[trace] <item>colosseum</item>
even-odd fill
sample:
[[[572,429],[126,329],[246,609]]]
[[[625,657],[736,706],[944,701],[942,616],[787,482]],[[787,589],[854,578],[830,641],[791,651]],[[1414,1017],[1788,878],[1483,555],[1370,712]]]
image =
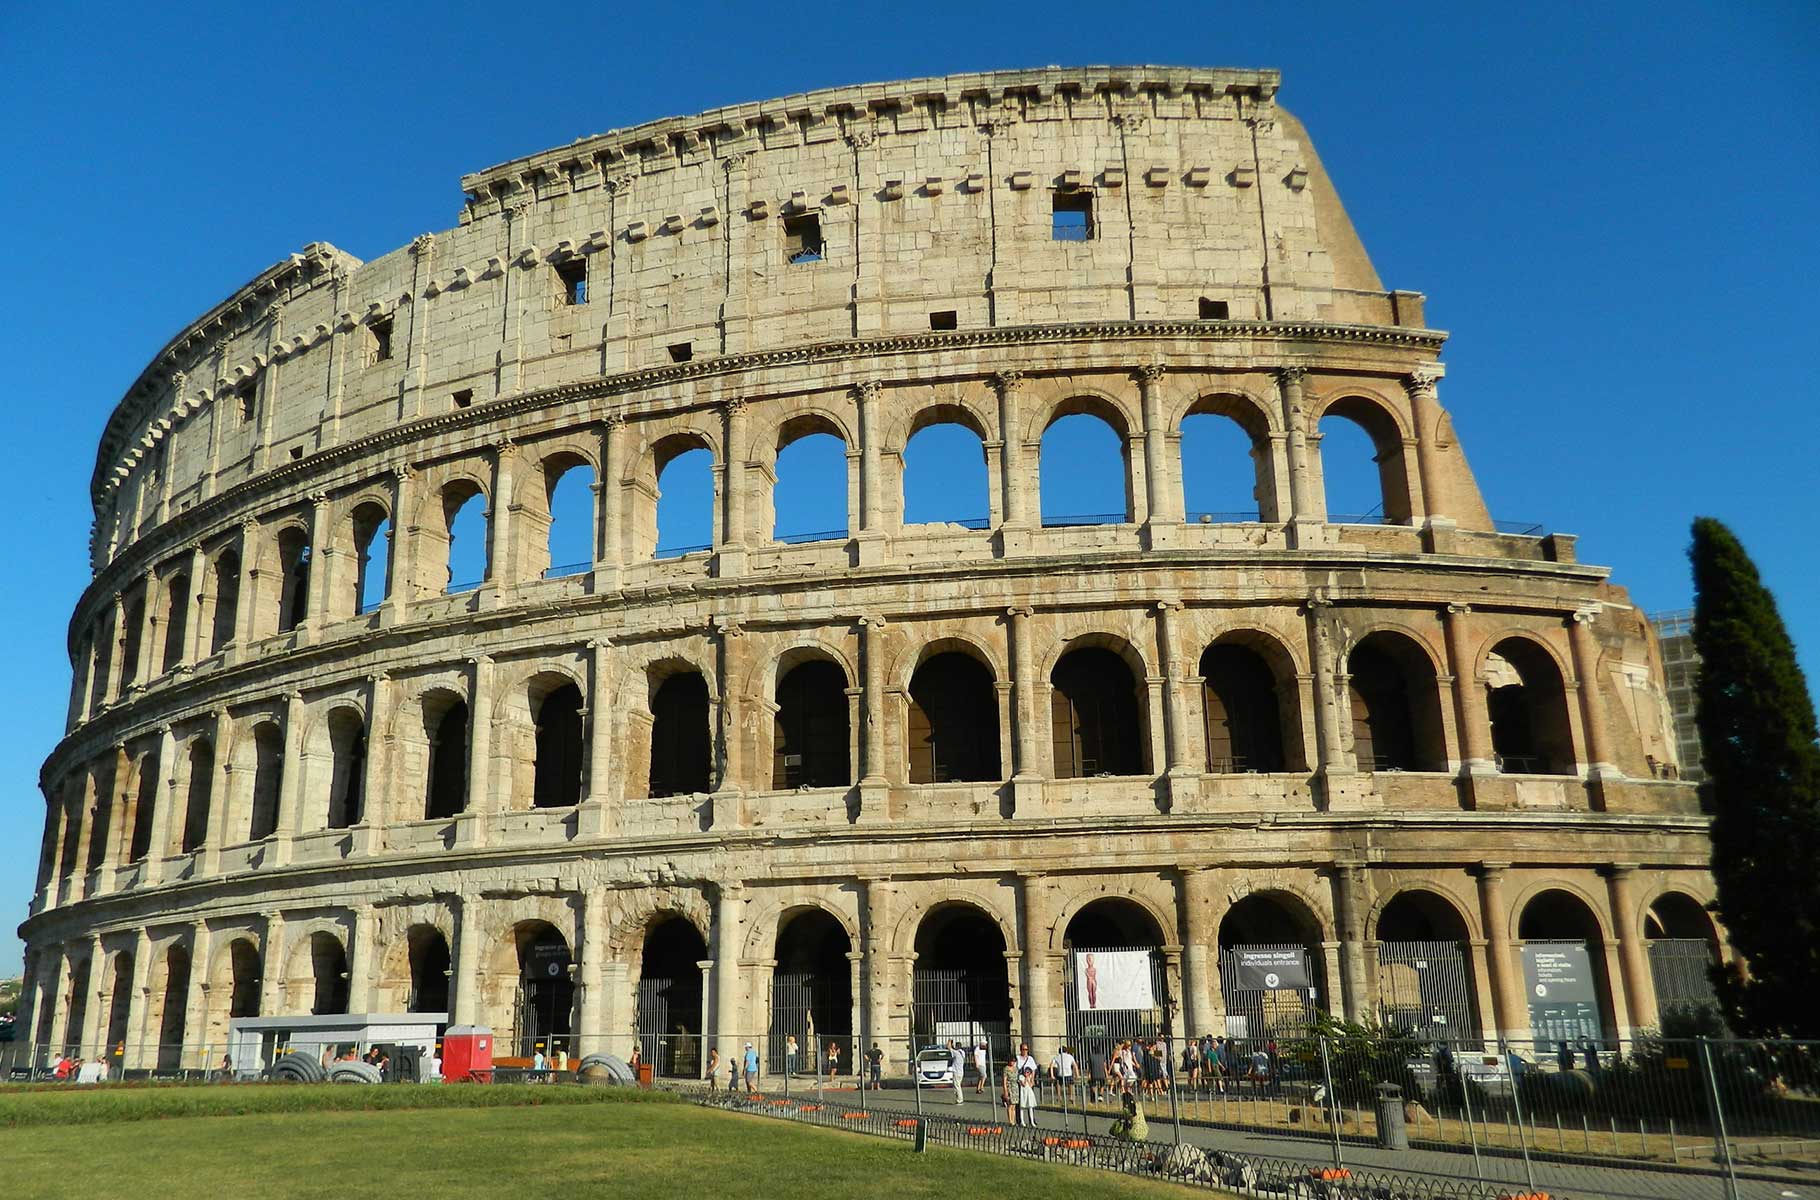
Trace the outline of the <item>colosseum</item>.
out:
[[[1421,293],[1384,289],[1304,128],[1278,104],[1276,71],[1138,67],[1009,71],[838,88],[595,135],[464,177],[459,223],[367,262],[318,242],[261,272],[161,348],[108,418],[93,476],[92,579],[73,612],[68,730],[41,770],[48,812],[26,940],[26,1052],[104,1054],[128,1074],[212,1065],[236,1029],[264,1030],[263,1055],[312,1020],[483,1025],[502,1055],[606,1050],[689,1075],[709,1047],[761,1039],[773,1065],[787,1036],[904,1051],[959,1030],[1044,1045],[1106,1031],[1278,1034],[1317,1015],[1407,1024],[1428,1038],[1626,1036],[1699,999],[1688,967],[1727,951],[1709,917],[1706,818],[1678,770],[1652,631],[1605,569],[1577,561],[1572,535],[1503,528],[1490,516],[1440,396],[1442,333],[1426,326]],[[1119,445],[1126,511],[1086,522],[1049,512],[1041,492],[1047,430],[1071,416],[1104,423]],[[975,520],[908,521],[913,440],[940,427],[984,460]],[[847,478],[816,538],[779,532],[775,499],[793,442],[839,438]],[[1251,512],[1193,512],[1185,429],[1236,429]],[[1339,423],[1368,437],[1382,505],[1366,519],[1328,512],[1322,434]],[[1083,949],[1149,962],[1148,1005],[1098,1013],[1076,986]],[[659,492],[688,463],[713,501],[711,545],[677,547]],[[1586,978],[1577,1012],[1537,1006],[1534,972],[1551,947]],[[559,496],[581,494],[583,558],[558,562]],[[478,580],[450,568],[459,524],[485,541]]]

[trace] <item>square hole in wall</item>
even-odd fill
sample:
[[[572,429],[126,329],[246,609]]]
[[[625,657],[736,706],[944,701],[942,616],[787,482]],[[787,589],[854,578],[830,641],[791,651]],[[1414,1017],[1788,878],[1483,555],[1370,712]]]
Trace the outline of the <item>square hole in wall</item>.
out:
[[[687,342],[668,345],[668,353],[673,363],[684,363],[692,360],[692,343]]]
[[[1063,241],[1080,241],[1091,240],[1094,235],[1092,193],[1084,190],[1054,191],[1052,205],[1052,240]]]
[[[257,391],[255,383],[250,380],[239,384],[235,391],[241,423],[250,423],[254,420],[256,413]]]
[[[783,228],[787,261],[793,265],[820,262],[824,256],[824,243],[818,213],[803,213],[784,218]]]
[[[376,363],[386,361],[392,358],[393,320],[390,316],[374,320],[369,327],[372,343],[373,356],[372,361]]]
[[[290,457],[293,461],[300,460],[303,456],[303,449],[300,447],[291,447],[289,452]]]
[[[952,310],[932,311],[929,315],[930,329],[936,331],[949,331],[957,329],[957,310]]]
[[[1203,297],[1199,301],[1199,320],[1227,320],[1230,315],[1228,301],[1214,300]]]
[[[452,398],[456,408],[467,408],[472,405],[474,394],[473,389],[462,389],[454,392]]]
[[[570,306],[582,305],[588,303],[588,281],[587,260],[580,256],[573,256],[555,264],[555,271],[559,281],[563,303]]]

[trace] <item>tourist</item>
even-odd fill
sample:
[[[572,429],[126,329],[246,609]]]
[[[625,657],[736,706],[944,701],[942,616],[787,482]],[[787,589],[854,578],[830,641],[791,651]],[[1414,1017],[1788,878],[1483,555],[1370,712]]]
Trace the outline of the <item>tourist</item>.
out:
[[[230,1055],[224,1053],[218,1071],[218,1077],[223,1081],[230,1081],[233,1077],[233,1063]]]
[[[1019,1054],[1016,1060],[1016,1069],[1020,1078],[1026,1070],[1034,1076],[1038,1070],[1038,1065],[1031,1053],[1031,1046],[1027,1042],[1020,1044]]]
[[[546,1082],[547,1076],[546,1059],[541,1047],[535,1048],[531,1061],[529,1082],[535,1083]]]
[[[973,1050],[973,1059],[977,1076],[976,1087],[976,1094],[983,1094],[984,1084],[988,1074],[989,1062],[989,1050],[986,1042],[980,1041]]]
[[[1014,1061],[1007,1060],[1001,1072],[1001,1099],[1006,1111],[1006,1121],[1014,1125],[1017,1119],[1016,1070]]]
[[[884,1058],[884,1053],[878,1043],[874,1042],[868,1055],[868,1063],[872,1090],[882,1089],[882,1070]]]
[[[738,1089],[741,1063],[741,1057],[737,1054],[729,1054],[727,1066],[729,1078],[728,1083],[728,1094],[730,1098]]]
[[[1067,1045],[1063,1045],[1051,1062],[1050,1069],[1059,1086],[1065,1104],[1073,1086],[1077,1068],[1077,1061]]]
[[[1184,1043],[1182,1062],[1182,1071],[1186,1078],[1187,1086],[1192,1090],[1198,1090],[1200,1075],[1200,1049],[1198,1043],[1191,1038]]]
[[[1108,1095],[1108,1085],[1109,1057],[1103,1044],[1095,1043],[1089,1050],[1088,1066],[1089,1072],[1089,1090],[1088,1097],[1090,1101],[1103,1102]]]
[[[1036,1072],[1033,1067],[1020,1073],[1018,1092],[1018,1124],[1030,1127],[1036,1126],[1035,1111],[1037,1103]]]
[[[1108,1134],[1115,1139],[1131,1141],[1143,1141],[1147,1139],[1147,1124],[1142,1103],[1134,1094],[1127,1092],[1122,1096],[1123,1115],[1112,1123]]]
[[[830,1040],[827,1047],[826,1055],[828,1084],[833,1085],[838,1077],[840,1052],[838,1045]]]
[[[759,1058],[752,1042],[746,1042],[744,1049],[744,1060],[743,1065],[747,1095],[756,1095],[758,1088]]]
[[[793,1077],[797,1071],[797,1065],[800,1055],[799,1043],[794,1035],[787,1036],[785,1051],[785,1072],[787,1077]]]
[[[720,1062],[720,1054],[717,1046],[709,1048],[706,1070],[706,1077],[709,1095],[714,1095],[718,1090],[718,1073]]]
[[[966,1055],[957,1040],[950,1040],[949,1045],[949,1061],[955,1105],[964,1103],[963,1084],[966,1062]]]
[[[1575,1061],[1575,1054],[1567,1041],[1561,1041],[1558,1046],[1557,1057],[1558,1069],[1562,1072],[1570,1072],[1574,1069]]]

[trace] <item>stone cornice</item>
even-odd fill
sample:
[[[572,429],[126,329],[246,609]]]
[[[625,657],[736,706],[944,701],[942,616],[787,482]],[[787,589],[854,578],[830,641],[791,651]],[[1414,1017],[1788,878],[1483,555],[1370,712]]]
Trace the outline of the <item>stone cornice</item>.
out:
[[[1439,330],[1303,321],[1103,321],[1025,325],[844,340],[778,348],[646,368],[529,391],[403,423],[274,467],[172,517],[123,550],[95,575],[76,608],[78,619],[86,615],[93,596],[117,590],[130,562],[161,557],[173,546],[205,535],[229,513],[275,492],[294,494],[316,489],[315,478],[327,470],[389,448],[541,409],[782,366],[821,365],[918,353],[1078,342],[1141,345],[1165,339],[1218,343],[1264,343],[1281,347],[1283,359],[1302,359],[1307,345],[1363,346],[1428,356],[1439,353],[1448,335]],[[113,419],[120,421],[128,409],[125,400]],[[98,489],[104,472],[98,464],[94,486]],[[103,461],[110,443],[103,438]]]

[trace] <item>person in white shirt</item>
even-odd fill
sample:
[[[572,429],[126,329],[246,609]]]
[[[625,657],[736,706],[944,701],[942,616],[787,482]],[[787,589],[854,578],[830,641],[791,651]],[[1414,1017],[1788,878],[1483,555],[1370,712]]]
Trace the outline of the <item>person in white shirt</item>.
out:
[[[1077,1069],[1077,1061],[1068,1047],[1064,1045],[1052,1059],[1050,1066],[1051,1074],[1062,1090],[1063,1096],[1067,1096],[1073,1085]]]
[[[949,1046],[950,1069],[956,1105],[964,1103],[963,1088],[963,1080],[966,1060],[966,1056],[958,1041],[951,1040]]]
[[[986,1043],[981,1042],[973,1049],[973,1060],[977,1075],[976,1093],[983,1093],[984,1085],[988,1072],[988,1049]]]

